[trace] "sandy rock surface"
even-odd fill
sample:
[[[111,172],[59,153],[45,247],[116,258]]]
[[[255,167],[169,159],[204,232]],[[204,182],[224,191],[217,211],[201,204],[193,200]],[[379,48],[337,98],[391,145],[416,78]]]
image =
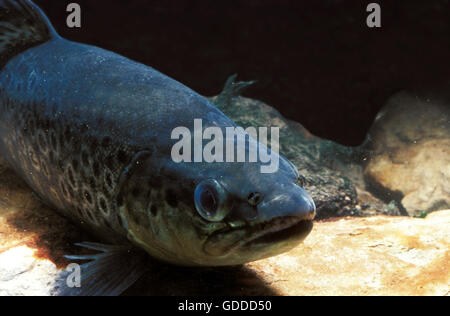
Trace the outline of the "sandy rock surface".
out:
[[[0,296],[40,295],[51,295],[52,290],[57,282],[58,276],[60,272],[54,263],[48,260],[40,260],[35,257],[35,253],[39,251],[28,247],[24,245],[19,245],[6,250],[0,253]]]
[[[284,255],[259,262],[250,264],[251,267],[272,276],[272,280],[285,280],[281,282],[274,282],[273,287],[280,293],[294,295],[448,295],[450,290],[450,211],[443,211],[432,214],[426,219],[414,219],[403,217],[346,218],[328,222],[318,223],[310,238],[306,240],[305,244]]]

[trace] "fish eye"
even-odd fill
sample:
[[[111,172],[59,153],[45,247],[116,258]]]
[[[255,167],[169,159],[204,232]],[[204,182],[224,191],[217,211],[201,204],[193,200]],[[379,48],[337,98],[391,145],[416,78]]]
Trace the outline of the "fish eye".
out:
[[[225,203],[226,198],[227,194],[221,185],[215,180],[206,180],[199,184],[196,189],[194,195],[195,205],[198,212],[203,218],[211,222],[218,222],[223,220],[226,216],[228,212]]]

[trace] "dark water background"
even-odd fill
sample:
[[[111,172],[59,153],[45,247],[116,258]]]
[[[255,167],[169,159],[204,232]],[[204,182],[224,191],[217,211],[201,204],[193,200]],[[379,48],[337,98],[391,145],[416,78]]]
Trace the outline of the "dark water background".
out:
[[[219,93],[229,75],[239,73],[241,80],[258,80],[257,84],[246,92],[246,96],[262,100],[275,107],[285,116],[301,123],[314,134],[348,145],[360,145],[383,102],[393,93],[407,87],[431,85],[448,79],[450,50],[450,0],[403,0],[377,1],[382,6],[382,29],[370,29],[366,26],[367,4],[373,1],[349,0],[322,0],[314,1],[258,0],[224,1],[202,0],[82,0],[75,1],[54,0],[35,0],[44,9],[60,34],[69,39],[99,46],[114,51],[151,66],[187,85],[203,95],[211,96]],[[68,29],[65,23],[67,14],[65,8],[69,2],[78,2],[82,7],[82,29]]]

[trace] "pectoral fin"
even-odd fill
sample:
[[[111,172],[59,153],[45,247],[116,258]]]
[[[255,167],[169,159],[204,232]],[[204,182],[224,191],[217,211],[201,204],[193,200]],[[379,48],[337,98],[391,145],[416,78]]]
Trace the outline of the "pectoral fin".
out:
[[[139,250],[128,246],[114,246],[95,243],[79,243],[77,246],[101,252],[97,254],[81,255],[71,255],[65,256],[67,259],[75,261],[83,261],[90,260],[90,262],[81,265],[81,282],[80,287],[70,288],[67,286],[59,291],[58,295],[65,296],[117,296],[121,294],[139,279],[147,271],[147,255]]]

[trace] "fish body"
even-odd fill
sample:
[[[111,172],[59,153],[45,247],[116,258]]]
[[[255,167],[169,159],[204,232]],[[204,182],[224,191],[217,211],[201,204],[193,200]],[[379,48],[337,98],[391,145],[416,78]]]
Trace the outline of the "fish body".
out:
[[[315,209],[314,203],[305,190],[297,185],[298,170],[281,155],[278,171],[267,175],[260,172],[261,163],[177,163],[172,159],[171,150],[175,142],[170,136],[174,128],[181,126],[194,130],[194,119],[202,119],[205,128],[217,127],[225,131],[227,127],[236,127],[234,123],[206,99],[182,84],[149,67],[103,49],[66,40],[58,36],[41,10],[28,0],[8,1],[0,0],[0,154],[17,173],[47,204],[76,223],[96,234],[105,242],[142,248],[154,258],[179,265],[192,266],[212,266],[235,265],[275,255],[291,249],[305,238],[311,230]],[[116,249],[90,245],[94,249],[116,254]]]

